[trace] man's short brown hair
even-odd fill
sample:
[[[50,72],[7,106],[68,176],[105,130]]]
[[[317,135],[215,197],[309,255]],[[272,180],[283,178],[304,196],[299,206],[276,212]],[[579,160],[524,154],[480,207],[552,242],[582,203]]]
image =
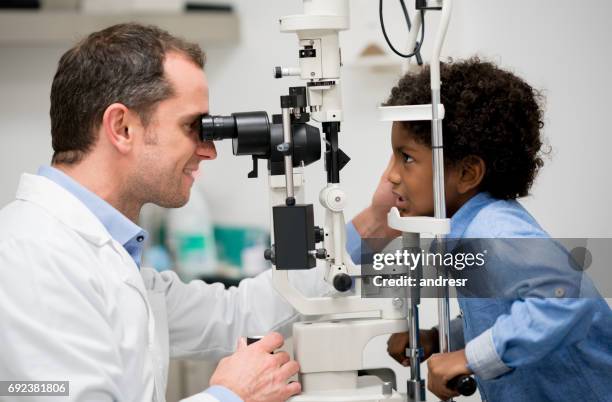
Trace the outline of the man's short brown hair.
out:
[[[173,95],[173,88],[164,76],[163,63],[167,52],[174,51],[184,54],[200,67],[204,67],[205,55],[198,45],[173,36],[160,28],[132,23],[115,25],[98,32],[94,32],[65,53],[60,59],[52,85],[50,98],[51,104],[50,110],[52,145],[54,152],[52,164],[72,164],[80,161],[90,150],[96,139],[96,129],[100,126],[105,109],[113,103],[120,103],[137,112],[146,126],[157,103]]]

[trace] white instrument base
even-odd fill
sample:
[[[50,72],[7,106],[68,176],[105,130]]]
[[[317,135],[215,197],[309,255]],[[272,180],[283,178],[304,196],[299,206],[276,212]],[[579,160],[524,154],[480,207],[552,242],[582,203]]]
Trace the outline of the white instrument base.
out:
[[[316,391],[303,393],[288,399],[288,402],[404,402],[402,397],[397,391],[392,390],[391,394],[387,396],[383,394],[382,389],[383,385],[380,379],[374,376],[360,376],[357,380],[357,387],[353,389],[338,389],[326,391]]]

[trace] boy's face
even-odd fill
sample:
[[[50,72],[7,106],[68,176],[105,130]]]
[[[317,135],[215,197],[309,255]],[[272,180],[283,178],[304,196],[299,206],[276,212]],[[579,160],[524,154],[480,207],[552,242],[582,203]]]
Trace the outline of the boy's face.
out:
[[[387,178],[392,184],[392,191],[395,197],[395,205],[402,216],[434,216],[432,156],[432,151],[430,147],[417,141],[401,122],[394,122],[392,128],[392,138],[393,160],[392,165],[388,172]],[[445,187],[447,206],[447,213],[450,217],[458,208],[458,194],[456,188],[457,177],[455,169],[445,169]]]

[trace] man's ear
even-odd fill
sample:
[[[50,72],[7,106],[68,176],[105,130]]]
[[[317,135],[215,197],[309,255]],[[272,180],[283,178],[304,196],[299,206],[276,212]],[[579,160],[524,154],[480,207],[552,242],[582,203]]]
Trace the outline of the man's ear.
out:
[[[482,158],[472,155],[464,158],[458,163],[458,177],[457,190],[461,195],[479,187],[484,177],[486,170],[486,165]]]
[[[110,144],[119,152],[123,154],[128,153],[134,145],[135,131],[139,121],[136,114],[131,111],[124,105],[120,103],[113,103],[107,107],[103,115],[102,122],[103,135],[107,138]]]

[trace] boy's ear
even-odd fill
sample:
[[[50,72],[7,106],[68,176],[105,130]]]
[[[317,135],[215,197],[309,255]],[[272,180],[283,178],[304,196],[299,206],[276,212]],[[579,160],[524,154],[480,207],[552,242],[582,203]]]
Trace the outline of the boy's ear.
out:
[[[486,169],[486,165],[482,158],[472,155],[466,157],[458,164],[459,178],[457,186],[457,190],[460,194],[464,194],[478,187],[482,182]]]

